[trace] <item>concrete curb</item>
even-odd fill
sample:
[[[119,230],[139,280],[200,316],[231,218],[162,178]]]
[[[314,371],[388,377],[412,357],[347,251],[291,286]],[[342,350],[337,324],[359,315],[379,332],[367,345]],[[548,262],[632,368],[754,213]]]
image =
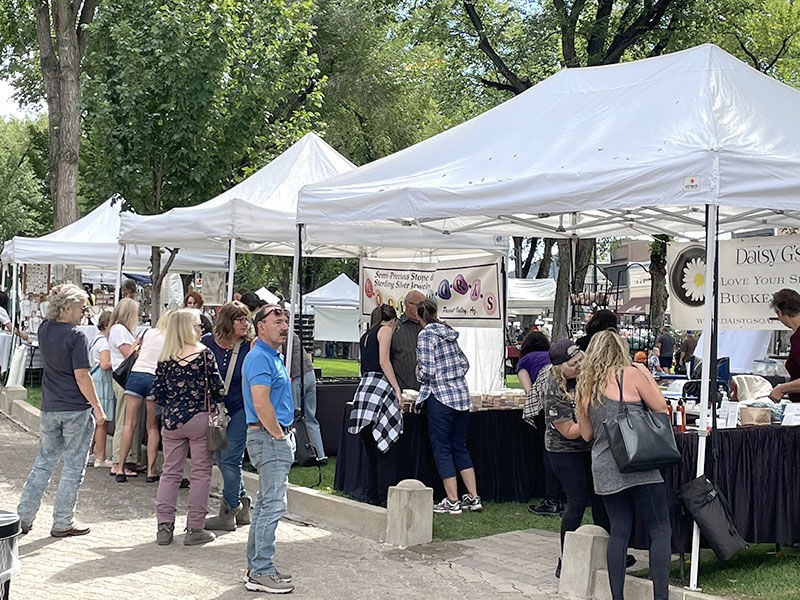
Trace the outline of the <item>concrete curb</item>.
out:
[[[385,542],[387,526],[387,509],[377,507],[320,491],[290,484],[287,494],[288,514],[302,520],[325,527],[330,527],[381,542]],[[40,428],[40,410],[27,402],[27,390],[20,386],[11,386],[0,391],[0,412],[25,429],[32,432],[38,432]],[[258,475],[246,471],[243,475],[248,494],[255,499],[259,490]],[[215,466],[212,473],[212,490],[218,491],[222,489],[222,477],[219,469]],[[190,470],[187,462],[187,478]]]
[[[652,581],[628,575],[626,575],[624,592],[626,600],[651,600],[653,596]],[[593,600],[611,600],[611,594],[607,570],[596,570],[594,577],[594,587]],[[723,598],[681,588],[670,586],[669,591],[669,600],[724,600]]]

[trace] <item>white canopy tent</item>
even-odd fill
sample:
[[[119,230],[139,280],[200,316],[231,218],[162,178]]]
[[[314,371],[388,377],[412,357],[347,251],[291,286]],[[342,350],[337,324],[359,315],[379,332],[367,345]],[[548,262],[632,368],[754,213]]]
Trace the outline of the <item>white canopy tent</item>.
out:
[[[79,220],[61,229],[38,238],[15,237],[5,243],[2,252],[3,264],[47,264],[74,265],[79,268],[100,269],[113,269],[117,267],[119,248],[120,214],[124,200],[119,196],[113,196]],[[220,271],[226,268],[227,255],[221,252],[192,250],[178,253],[171,269],[178,272],[187,272],[209,270]],[[149,244],[129,248],[125,254],[125,268],[134,272],[145,272],[150,269],[151,249]],[[131,213],[123,213],[131,223],[144,217]],[[171,247],[175,244],[164,244]]]
[[[556,281],[552,279],[529,279],[507,278],[507,309],[509,313],[518,315],[529,314],[537,314],[548,309],[552,311],[555,301]]]
[[[295,228],[298,191],[303,187],[350,171],[356,167],[313,133],[309,133],[267,165],[242,182],[217,197],[197,206],[173,209],[160,215],[132,218],[123,213],[119,239],[122,244],[166,245],[172,247],[228,250],[230,272],[228,292],[232,299],[233,272],[236,252],[282,255],[292,255],[298,239]],[[305,254],[317,256],[356,257],[369,254],[403,257],[479,249],[496,251],[503,242],[490,233],[451,235],[447,232],[431,231],[420,226],[397,231],[392,222],[385,222],[377,226],[321,226],[309,229],[303,242]]]
[[[303,295],[303,309],[315,309],[318,307],[329,307],[333,306],[355,308],[359,308],[359,285],[350,279],[346,274],[342,273],[334,279],[313,291]]]
[[[757,227],[798,226],[800,209],[800,93],[751,68],[711,44],[666,56],[616,65],[563,70],[511,100],[463,124],[398,153],[301,191],[298,213],[299,226],[351,222],[368,225],[386,219],[454,232],[489,230],[507,234],[587,237],[664,234],[706,239],[706,265],[715,265],[717,233]],[[703,356],[711,356],[715,325],[714,302],[706,302]],[[704,474],[706,414],[701,415],[697,475]],[[695,525],[690,586],[696,589],[700,533]],[[711,360],[703,362],[702,397],[709,398]],[[714,277],[708,276],[705,285],[705,298],[714,297]]]

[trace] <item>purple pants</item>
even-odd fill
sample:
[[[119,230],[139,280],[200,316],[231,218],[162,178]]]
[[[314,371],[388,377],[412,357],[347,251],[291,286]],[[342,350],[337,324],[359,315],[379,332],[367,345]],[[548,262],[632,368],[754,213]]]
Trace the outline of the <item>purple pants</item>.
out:
[[[207,448],[206,434],[208,423],[208,412],[200,412],[176,430],[161,429],[164,459],[163,470],[160,478],[157,496],[157,523],[174,523],[179,489],[183,475],[185,461],[191,449],[191,481],[187,525],[188,529],[203,529],[207,512],[212,470],[212,454]]]

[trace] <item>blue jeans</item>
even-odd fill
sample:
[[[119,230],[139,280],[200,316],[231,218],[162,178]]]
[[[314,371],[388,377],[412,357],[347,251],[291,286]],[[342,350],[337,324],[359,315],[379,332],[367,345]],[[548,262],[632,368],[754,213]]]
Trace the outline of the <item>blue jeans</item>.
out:
[[[304,387],[305,421],[311,439],[310,440],[316,450],[318,459],[326,458],[320,427],[319,423],[316,418],[317,401],[315,376],[313,370],[304,373],[303,378]],[[292,390],[295,409],[300,409],[300,377],[292,378]]]
[[[431,395],[426,399],[427,409],[429,434],[435,462],[439,476],[443,479],[456,477],[456,473],[473,467],[466,443],[470,416],[469,410],[459,411],[443,404]]]
[[[258,577],[277,573],[273,560],[275,552],[275,532],[279,521],[286,511],[286,499],[289,471],[294,460],[295,444],[294,434],[288,434],[284,440],[277,440],[262,429],[257,430],[247,429],[247,449],[250,460],[259,473],[259,492],[253,510],[247,546],[247,562],[251,575]]]
[[[57,412],[49,411],[42,411],[40,425],[40,447],[31,472],[24,485],[17,512],[24,526],[30,526],[34,521],[43,497],[52,476],[63,456],[64,462],[54,505],[52,531],[66,531],[74,527],[74,514],[77,501],[78,490],[83,481],[90,447],[95,428],[95,420],[91,409],[86,410]]]
[[[239,506],[241,496],[245,495],[245,488],[242,475],[242,465],[247,435],[247,426],[245,410],[243,408],[230,415],[230,421],[227,427],[228,446],[225,450],[214,452],[214,459],[220,470],[223,478],[223,498],[232,509]]]

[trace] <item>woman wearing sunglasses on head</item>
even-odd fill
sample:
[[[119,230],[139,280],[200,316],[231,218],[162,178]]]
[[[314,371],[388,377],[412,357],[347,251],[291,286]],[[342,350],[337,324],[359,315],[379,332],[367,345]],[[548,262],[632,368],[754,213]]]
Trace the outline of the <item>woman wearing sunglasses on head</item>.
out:
[[[234,531],[237,525],[250,524],[250,511],[252,499],[246,495],[242,473],[242,466],[247,434],[247,422],[244,409],[242,386],[242,366],[250,348],[250,310],[240,301],[232,301],[222,306],[217,317],[213,334],[205,334],[201,341],[215,356],[225,387],[223,400],[230,419],[227,429],[228,447],[224,450],[215,452],[214,458],[223,476],[223,491],[218,515],[206,519],[205,529]]]

